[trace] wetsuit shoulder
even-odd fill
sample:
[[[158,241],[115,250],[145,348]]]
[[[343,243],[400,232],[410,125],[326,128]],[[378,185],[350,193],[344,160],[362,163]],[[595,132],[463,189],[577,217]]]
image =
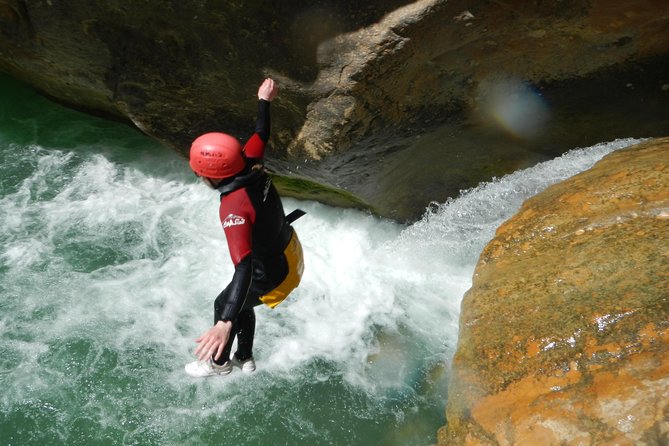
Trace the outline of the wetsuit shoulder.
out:
[[[236,265],[245,257],[252,252],[253,244],[253,227],[256,217],[256,210],[251,201],[245,188],[239,188],[222,197],[219,209],[219,217],[225,233],[232,261]]]

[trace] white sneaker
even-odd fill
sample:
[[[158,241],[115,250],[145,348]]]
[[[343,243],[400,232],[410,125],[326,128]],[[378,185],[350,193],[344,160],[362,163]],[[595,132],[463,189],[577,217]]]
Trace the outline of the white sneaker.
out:
[[[245,373],[253,373],[256,369],[256,365],[253,357],[247,359],[242,362],[233,355],[231,361],[232,365],[241,369]]]
[[[215,364],[210,358],[204,361],[196,361],[186,364],[185,369],[186,373],[192,377],[206,377],[216,375],[227,375],[231,373],[233,366],[232,361],[227,361],[222,365]]]

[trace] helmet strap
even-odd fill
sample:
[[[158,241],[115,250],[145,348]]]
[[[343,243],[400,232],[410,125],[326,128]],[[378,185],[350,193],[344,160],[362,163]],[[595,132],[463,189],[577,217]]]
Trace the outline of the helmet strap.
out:
[[[207,177],[201,177],[204,183],[210,188],[216,190],[219,185],[220,185],[220,181],[216,182],[212,179]]]

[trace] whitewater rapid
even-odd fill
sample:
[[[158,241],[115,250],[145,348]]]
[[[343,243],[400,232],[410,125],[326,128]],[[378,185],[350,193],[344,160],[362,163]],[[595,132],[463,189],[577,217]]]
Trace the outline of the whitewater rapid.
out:
[[[550,185],[588,168],[605,154],[639,141],[630,139],[598,144],[481,185],[446,203],[433,203],[420,221],[408,227],[361,212],[284,199],[286,211],[299,207],[308,213],[294,224],[305,250],[305,275],[299,288],[275,310],[258,306],[255,354],[259,369],[251,378],[236,373],[225,379],[195,382],[184,375],[183,365],[193,359],[194,339],[213,322],[213,299],[227,283],[233,271],[217,212],[217,195],[194,178],[181,158],[156,150],[115,160],[113,146],[100,151],[87,146],[67,147],[2,141],[2,195],[0,199],[0,369],[2,430],[22,425],[24,430],[10,432],[15,439],[71,441],[74,437],[142,444],[214,443],[221,433],[244,444],[262,444],[272,437],[282,444],[340,444],[347,437],[353,445],[381,439],[388,444],[420,444],[425,438],[404,431],[408,425],[422,419],[434,433],[442,421],[449,361],[455,349],[460,301],[468,288],[478,256],[499,225],[513,214],[524,200]],[[47,433],[25,434],[32,424],[43,426]]]

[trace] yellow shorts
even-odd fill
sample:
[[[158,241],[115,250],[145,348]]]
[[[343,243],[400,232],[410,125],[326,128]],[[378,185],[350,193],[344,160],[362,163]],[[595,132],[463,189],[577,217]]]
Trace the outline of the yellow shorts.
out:
[[[303,253],[301,245],[296,232],[294,230],[290,240],[284,251],[288,264],[288,274],[281,284],[276,288],[260,298],[260,301],[272,308],[281,303],[300,283],[304,269]]]

